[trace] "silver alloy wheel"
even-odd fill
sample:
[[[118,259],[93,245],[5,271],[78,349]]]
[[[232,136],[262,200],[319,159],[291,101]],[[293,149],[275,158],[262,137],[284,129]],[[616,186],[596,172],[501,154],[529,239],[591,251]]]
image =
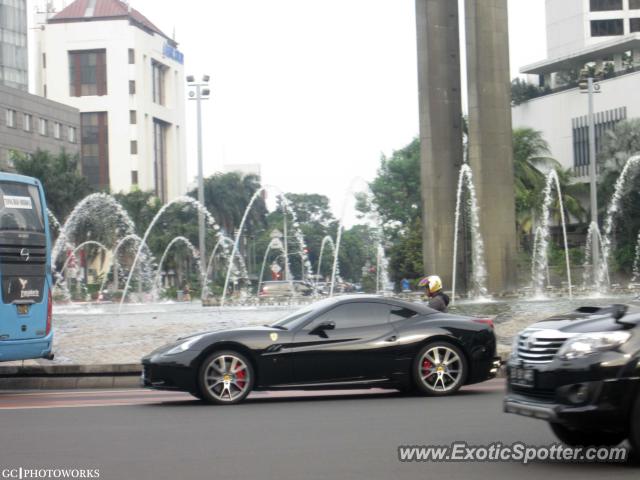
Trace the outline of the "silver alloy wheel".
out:
[[[441,393],[450,391],[456,388],[459,384],[463,375],[463,363],[460,357],[456,351],[447,346],[441,345],[436,345],[425,352],[420,360],[420,379],[427,388],[432,391]]]
[[[248,367],[242,359],[232,354],[226,353],[215,357],[211,361],[207,366],[204,373],[205,386],[212,397],[221,402],[232,402],[239,397],[245,394],[250,384],[250,371]]]

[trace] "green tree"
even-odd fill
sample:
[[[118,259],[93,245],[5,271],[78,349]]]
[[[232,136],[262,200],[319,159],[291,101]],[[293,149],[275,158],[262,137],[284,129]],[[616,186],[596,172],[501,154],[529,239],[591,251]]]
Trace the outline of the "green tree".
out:
[[[255,175],[245,175],[235,172],[221,174],[216,174],[204,180],[204,187],[205,205],[228,236],[233,236],[235,230],[240,224],[246,208],[254,194],[261,188],[259,177]],[[264,199],[260,197],[255,202],[249,214],[245,233],[251,233],[253,229],[263,224],[266,211]],[[189,196],[197,199],[197,189],[189,192]]]
[[[640,119],[630,119],[619,123],[606,133],[598,159],[601,169],[599,185],[599,204],[600,218],[604,218],[615,189],[615,185],[625,165],[630,158],[640,154]],[[636,167],[631,172],[621,199],[620,208],[617,214],[624,215],[624,221],[616,222],[613,238],[614,244],[612,270],[629,274],[633,264],[638,233],[640,229],[640,168]]]
[[[538,97],[549,91],[549,89],[539,87],[519,78],[512,80],[511,91],[512,105],[516,106],[530,100]]]
[[[387,234],[394,234],[412,223],[417,217],[421,217],[422,211],[420,167],[420,143],[418,139],[414,139],[410,144],[400,150],[394,151],[390,157],[383,156],[376,178],[371,182],[370,187],[377,212],[382,217]]]
[[[38,149],[35,153],[31,154],[12,153],[12,160],[17,173],[37,178],[42,182],[48,207],[58,219],[62,222],[78,202],[93,191],[86,179],[80,172],[78,165],[78,156],[73,156],[64,151],[56,154]]]
[[[535,219],[540,212],[543,200],[543,192],[546,185],[546,176],[543,172],[555,169],[558,175],[565,212],[582,222],[585,216],[585,211],[579,200],[585,191],[584,185],[573,182],[571,171],[563,169],[557,161],[550,157],[549,145],[543,137],[541,132],[528,128],[517,128],[513,132],[514,175],[516,218],[518,230],[521,234],[527,235],[531,234]],[[560,204],[555,197],[551,207],[554,220],[559,221],[560,217]]]
[[[422,209],[420,167],[420,142],[415,138],[409,145],[392,153],[390,157],[383,156],[376,178],[369,184],[372,194],[371,200],[360,196],[357,209],[364,213],[370,212],[374,207],[383,221],[383,235],[388,245],[386,253],[390,260],[389,275],[395,282],[405,277],[411,278],[423,274],[422,270]]]

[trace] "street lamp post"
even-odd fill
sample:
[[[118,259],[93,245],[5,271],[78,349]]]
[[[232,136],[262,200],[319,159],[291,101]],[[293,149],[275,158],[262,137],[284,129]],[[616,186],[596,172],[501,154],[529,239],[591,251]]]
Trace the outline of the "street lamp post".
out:
[[[589,161],[590,189],[591,222],[594,227],[598,225],[597,184],[597,172],[595,126],[594,101],[594,94],[600,93],[600,85],[596,83],[596,79],[591,75],[587,78],[582,78],[579,84],[582,93],[588,94],[588,112],[589,146]],[[597,229],[593,227],[592,252],[592,259],[594,275],[600,275],[595,269],[599,266],[600,258],[600,247]]]
[[[208,100],[210,93],[208,86],[210,77],[207,75],[203,75],[202,80],[196,83],[194,76],[187,76],[187,83],[191,90],[189,92],[189,100],[195,100],[197,112],[197,144],[198,166],[198,201],[203,206],[205,205],[204,194],[203,157],[202,128],[202,114],[201,101]],[[205,215],[203,211],[199,210],[198,215],[199,237],[199,250],[201,259],[206,259]],[[206,281],[206,278],[201,281]]]

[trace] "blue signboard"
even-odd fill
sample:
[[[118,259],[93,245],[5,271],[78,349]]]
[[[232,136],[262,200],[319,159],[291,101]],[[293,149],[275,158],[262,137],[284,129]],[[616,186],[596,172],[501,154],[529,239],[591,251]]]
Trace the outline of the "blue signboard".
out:
[[[168,42],[164,44],[164,49],[163,53],[165,57],[168,57],[181,64],[184,64],[184,54],[177,49],[172,47]]]

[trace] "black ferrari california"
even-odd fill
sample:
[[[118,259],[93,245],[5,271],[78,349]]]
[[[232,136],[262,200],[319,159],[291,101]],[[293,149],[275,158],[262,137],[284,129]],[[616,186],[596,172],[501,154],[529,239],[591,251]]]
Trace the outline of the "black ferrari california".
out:
[[[424,305],[376,296],[345,296],[320,301],[305,307],[270,325],[239,328],[194,335],[158,349],[143,359],[142,385],[150,388],[186,391],[210,403],[233,404],[240,402],[253,390],[295,390],[365,388],[394,388],[405,391],[416,391],[425,395],[446,395],[454,393],[463,385],[481,382],[494,376],[500,363],[496,355],[496,341],[491,320],[465,317],[437,312]]]

